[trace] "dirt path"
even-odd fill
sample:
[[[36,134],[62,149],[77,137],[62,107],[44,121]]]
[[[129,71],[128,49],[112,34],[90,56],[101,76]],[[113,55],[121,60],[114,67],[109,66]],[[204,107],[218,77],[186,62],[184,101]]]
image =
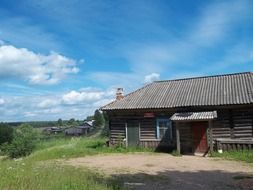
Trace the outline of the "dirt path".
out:
[[[90,156],[68,160],[67,164],[92,168],[111,176],[118,180],[131,189],[143,190],[145,189],[149,190],[153,189],[157,190],[168,189],[181,190],[202,189],[209,190],[213,189],[217,190],[236,189],[253,189],[253,166],[239,162],[222,160],[213,158],[206,158],[194,156],[175,157],[167,154],[155,154],[139,153],[137,154],[115,154]]]

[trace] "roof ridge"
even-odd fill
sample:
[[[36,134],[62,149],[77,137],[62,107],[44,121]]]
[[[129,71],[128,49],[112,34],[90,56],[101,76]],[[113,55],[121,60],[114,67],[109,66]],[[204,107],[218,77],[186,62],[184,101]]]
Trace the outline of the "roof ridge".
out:
[[[167,82],[174,81],[188,80],[195,79],[207,78],[220,77],[235,75],[249,74],[253,74],[253,72],[249,71],[245,72],[233,73],[224,74],[220,74],[205,76],[192,77],[184,78],[173,79],[163,80],[154,81],[153,83]]]

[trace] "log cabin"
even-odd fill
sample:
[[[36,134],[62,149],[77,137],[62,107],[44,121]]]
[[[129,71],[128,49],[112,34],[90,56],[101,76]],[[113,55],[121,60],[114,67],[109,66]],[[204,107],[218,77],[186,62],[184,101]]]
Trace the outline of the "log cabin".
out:
[[[123,88],[118,88],[116,95],[116,100],[102,107],[101,110],[107,114],[109,119],[110,137],[110,144],[116,144],[124,141],[127,146],[134,146],[151,147],[160,150],[176,150],[180,153],[198,153],[205,154],[213,150],[248,149],[253,148],[253,72],[245,72],[239,73],[200,77],[170,80],[158,81],[153,82],[125,96],[123,94]]]

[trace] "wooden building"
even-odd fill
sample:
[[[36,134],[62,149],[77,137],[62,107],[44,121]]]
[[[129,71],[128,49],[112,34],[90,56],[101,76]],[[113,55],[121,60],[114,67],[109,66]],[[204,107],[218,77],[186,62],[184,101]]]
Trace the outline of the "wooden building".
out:
[[[136,146],[151,147],[159,149],[176,149],[182,153],[206,153],[210,150],[222,148],[217,142],[237,142],[236,146],[230,143],[227,147],[232,146],[246,148],[253,148],[253,73],[252,72],[240,73],[192,78],[161,81],[157,81],[147,85],[123,97],[123,89],[118,89],[115,101],[101,108],[109,116],[110,138],[110,143],[113,144],[123,141],[129,146]],[[243,141],[245,143],[240,145]]]
[[[65,129],[65,135],[70,136],[77,136],[86,135],[94,128],[91,126],[86,124],[82,126],[79,126],[72,127]]]

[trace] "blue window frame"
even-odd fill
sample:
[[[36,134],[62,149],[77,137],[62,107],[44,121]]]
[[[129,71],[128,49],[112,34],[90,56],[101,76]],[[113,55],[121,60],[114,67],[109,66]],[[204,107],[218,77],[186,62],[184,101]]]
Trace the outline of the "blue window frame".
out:
[[[162,118],[158,118],[156,121],[157,139],[166,140],[172,140],[172,123],[170,119]]]

